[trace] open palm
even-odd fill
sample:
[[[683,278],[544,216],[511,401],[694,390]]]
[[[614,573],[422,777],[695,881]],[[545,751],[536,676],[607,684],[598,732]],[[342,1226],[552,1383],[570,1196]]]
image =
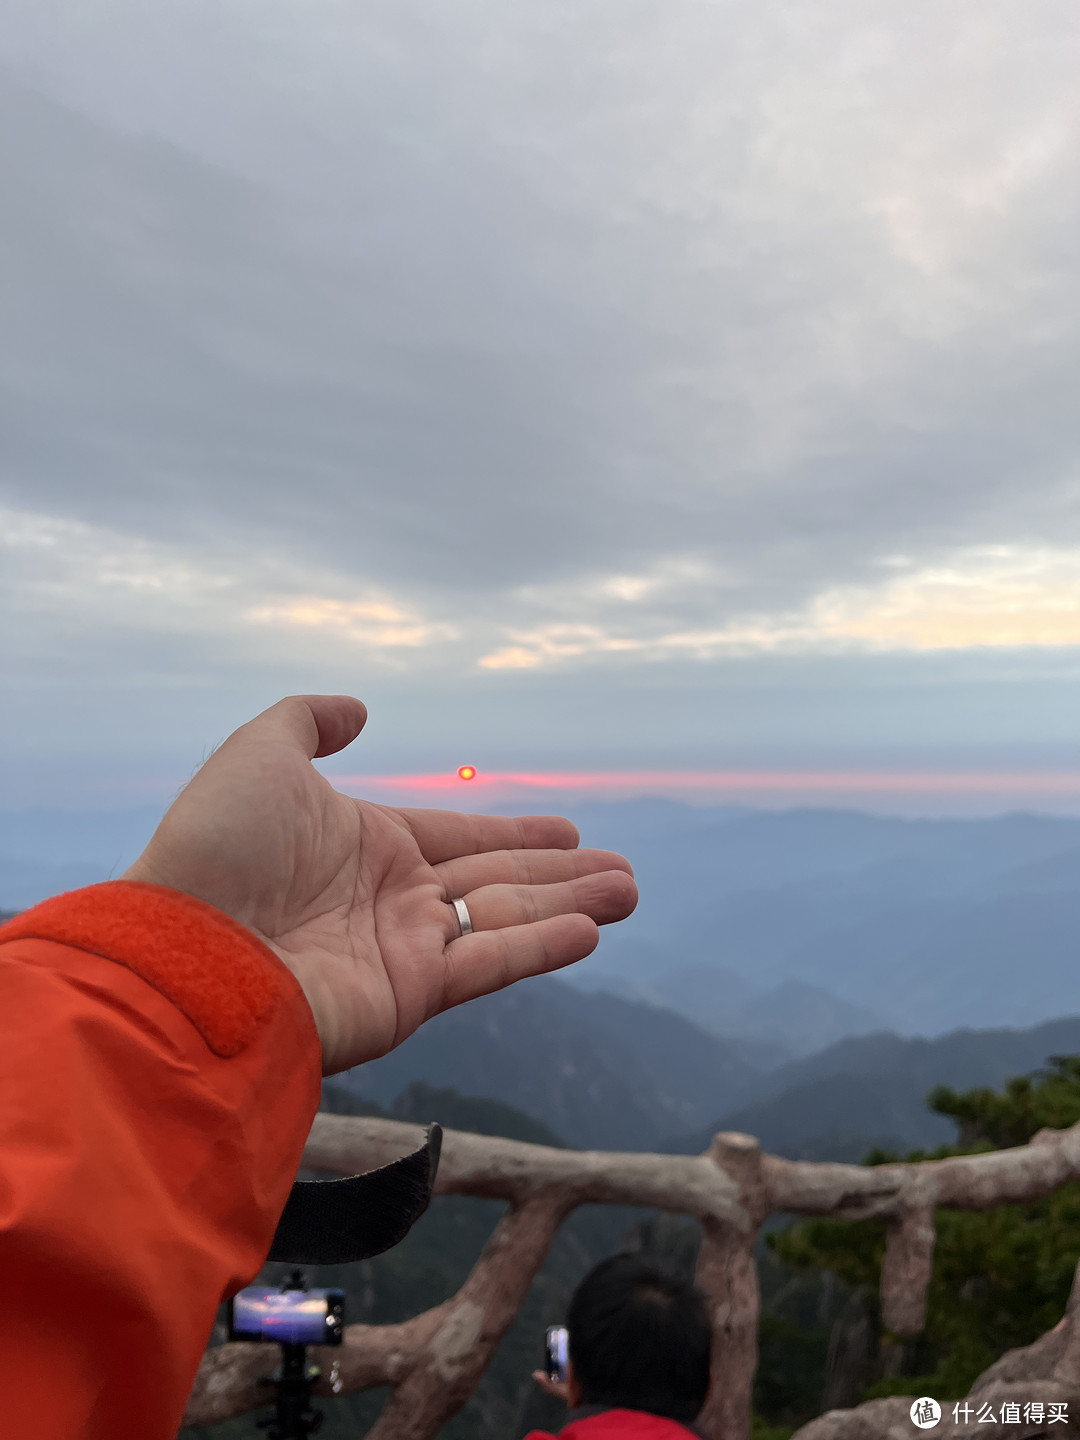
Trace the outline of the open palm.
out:
[[[552,816],[507,817],[382,806],[340,795],[311,765],[311,758],[337,753],[355,738],[367,719],[363,704],[346,696],[285,699],[235,732],[209,759],[164,817],[146,850],[126,876],[183,890],[227,912],[271,946],[296,975],[311,1005],[323,1047],[324,1072],[330,1074],[383,1054],[440,1011],[523,978],[567,965],[591,952],[598,939],[597,925],[626,917],[637,901],[631,866],[612,852],[577,849],[577,833],[570,821]],[[466,899],[474,933],[462,937],[451,899]]]

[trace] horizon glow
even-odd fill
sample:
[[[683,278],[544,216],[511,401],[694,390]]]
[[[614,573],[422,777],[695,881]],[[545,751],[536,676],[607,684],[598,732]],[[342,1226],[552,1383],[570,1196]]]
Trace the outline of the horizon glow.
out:
[[[1080,772],[926,771],[824,771],[778,770],[730,771],[719,770],[679,771],[626,771],[476,772],[467,780],[451,773],[328,776],[337,788],[357,792],[375,789],[426,792],[481,790],[539,789],[660,795],[693,791],[720,795],[739,792],[795,792],[902,793],[1011,795],[1028,793],[1051,794],[1080,794]]]

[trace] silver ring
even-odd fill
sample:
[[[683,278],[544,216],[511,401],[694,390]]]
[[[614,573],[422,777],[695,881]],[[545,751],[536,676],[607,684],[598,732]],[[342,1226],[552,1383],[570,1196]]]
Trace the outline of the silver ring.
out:
[[[473,928],[467,905],[463,899],[457,898],[449,902],[455,910],[459,923],[462,937],[471,933]]]

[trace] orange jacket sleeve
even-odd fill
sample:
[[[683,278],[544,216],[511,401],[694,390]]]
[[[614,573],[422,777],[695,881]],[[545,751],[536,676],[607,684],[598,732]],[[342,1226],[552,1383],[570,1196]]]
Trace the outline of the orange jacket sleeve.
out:
[[[118,881],[57,897],[0,929],[0,1431],[41,1440],[173,1440],[219,1302],[255,1276],[270,1246],[318,1102],[321,1065],[319,1041],[307,1002],[289,970],[249,932],[210,906],[161,887]]]

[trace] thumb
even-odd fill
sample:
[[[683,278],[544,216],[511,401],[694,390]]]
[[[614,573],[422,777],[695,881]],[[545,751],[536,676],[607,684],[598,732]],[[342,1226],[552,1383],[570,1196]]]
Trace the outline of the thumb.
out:
[[[302,748],[309,759],[322,757],[337,753],[350,744],[362,730],[367,718],[367,710],[362,702],[350,696],[305,695],[285,698],[256,717],[242,728],[250,739],[286,739]]]

